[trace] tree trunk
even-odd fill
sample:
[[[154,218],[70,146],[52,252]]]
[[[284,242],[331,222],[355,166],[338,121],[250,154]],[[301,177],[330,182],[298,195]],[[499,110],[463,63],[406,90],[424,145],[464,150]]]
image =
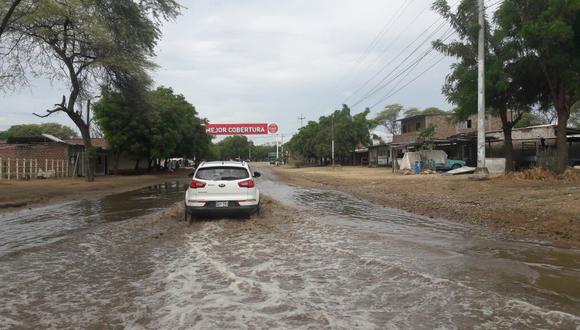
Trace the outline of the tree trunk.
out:
[[[117,149],[114,154],[114,174],[116,175],[120,174],[118,172],[120,156],[120,153]]]
[[[515,154],[513,146],[512,132],[512,128],[511,124],[503,124],[502,128],[504,135],[504,153],[506,161],[506,165],[505,169],[506,173],[509,173],[515,171]]]
[[[513,146],[512,132],[514,125],[518,122],[520,117],[516,119],[512,118],[508,118],[508,110],[504,108],[499,110],[499,115],[501,119],[502,123],[502,129],[504,136],[504,155],[506,159],[506,167],[505,169],[506,173],[513,172],[515,169],[515,154]]]
[[[86,130],[81,128],[81,133],[85,149],[85,156],[84,160],[85,164],[85,178],[87,182],[94,182],[94,168],[95,150],[92,144],[88,130],[88,127],[85,126]]]
[[[557,139],[557,156],[555,172],[561,174],[565,172],[568,166],[568,154],[567,131],[567,124],[569,117],[569,110],[564,106],[556,107],[558,115],[557,132],[556,131]]]
[[[137,171],[139,168],[140,159],[137,159],[136,161],[134,170]]]

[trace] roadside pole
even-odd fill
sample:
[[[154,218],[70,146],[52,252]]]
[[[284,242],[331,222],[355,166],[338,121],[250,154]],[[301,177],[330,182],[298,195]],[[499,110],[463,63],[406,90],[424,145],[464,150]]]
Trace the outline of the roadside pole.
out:
[[[281,145],[280,143],[281,148],[281,152],[283,160],[282,162],[283,164],[285,163],[284,160],[285,156],[284,151],[284,136],[282,133],[281,138]]]
[[[335,165],[335,148],[334,131],[334,112],[332,115],[332,137],[331,148],[332,166],[334,169]]]
[[[278,134],[276,134],[276,161],[278,161],[279,157],[279,143]]]
[[[479,0],[479,24],[480,28],[479,30],[478,53],[478,111],[477,156],[477,167],[475,174],[478,178],[483,178],[487,177],[489,173],[486,167],[485,160],[486,155],[485,144],[485,13],[484,0]]]
[[[300,128],[303,128],[303,122],[305,118],[306,117],[302,114],[300,114],[298,118],[298,119],[300,122]]]

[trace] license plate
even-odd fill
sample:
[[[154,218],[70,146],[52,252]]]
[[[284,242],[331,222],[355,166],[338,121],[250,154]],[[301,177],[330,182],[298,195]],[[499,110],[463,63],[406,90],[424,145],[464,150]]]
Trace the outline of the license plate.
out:
[[[227,208],[229,206],[229,202],[225,201],[227,202],[216,202],[216,207],[221,208]]]

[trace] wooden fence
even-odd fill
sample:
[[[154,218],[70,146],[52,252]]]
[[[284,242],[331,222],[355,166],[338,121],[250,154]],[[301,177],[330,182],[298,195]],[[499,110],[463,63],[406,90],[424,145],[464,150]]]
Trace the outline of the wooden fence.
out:
[[[58,159],[46,159],[42,160],[32,159],[22,159],[0,158],[0,180],[27,180],[53,178],[68,177],[70,176],[68,163],[66,160]]]

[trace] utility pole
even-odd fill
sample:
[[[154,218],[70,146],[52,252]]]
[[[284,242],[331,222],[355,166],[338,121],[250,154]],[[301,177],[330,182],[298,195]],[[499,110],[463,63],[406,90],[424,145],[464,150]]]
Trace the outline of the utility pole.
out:
[[[332,141],[331,145],[332,163],[332,167],[335,167],[335,151],[334,128],[334,112],[332,115]]]
[[[486,155],[485,144],[485,63],[485,13],[484,0],[478,0],[479,7],[479,25],[478,58],[478,117],[477,150],[477,167],[475,174],[480,177],[486,177],[489,173],[486,167],[485,160]]]
[[[284,149],[284,136],[282,133],[281,138],[281,148],[282,160],[283,165],[284,163],[285,158]]]
[[[300,128],[304,127],[303,126],[303,121],[305,118],[303,114],[300,114],[298,118],[300,121]]]
[[[279,138],[277,133],[276,135],[276,158],[277,162],[279,158]]]

